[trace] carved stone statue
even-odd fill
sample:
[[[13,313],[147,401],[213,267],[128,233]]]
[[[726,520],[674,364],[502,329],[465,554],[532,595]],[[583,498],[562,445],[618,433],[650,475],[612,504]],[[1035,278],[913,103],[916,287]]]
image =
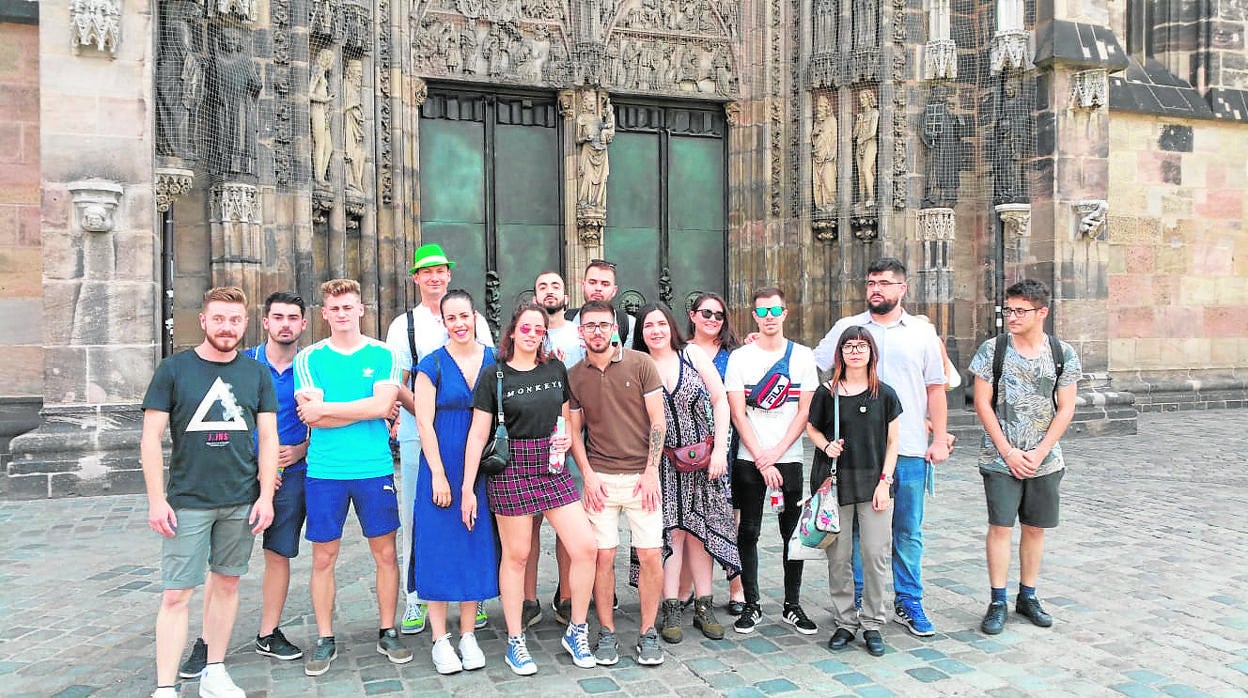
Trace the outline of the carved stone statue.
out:
[[[860,108],[855,118],[853,137],[858,175],[858,202],[868,207],[875,206],[875,181],[878,140],[879,112],[874,94],[868,90],[863,90],[859,92]]]
[[[1022,175],[1023,140],[1027,111],[1021,101],[1018,78],[1011,78],[1003,81],[1001,98],[998,103],[994,131],[993,170],[994,190],[993,203],[1026,202],[1027,198]]]
[[[316,64],[312,69],[309,91],[311,127],[313,173],[316,181],[324,185],[329,185],[329,168],[334,146],[332,138],[330,108],[335,95],[330,94],[329,75],[335,60],[335,52],[330,49],[322,49],[317,56]]]
[[[875,49],[879,47],[878,35],[879,13],[878,0],[853,0],[852,11],[852,45],[854,49]]]
[[[477,70],[477,53],[478,43],[474,24],[470,24],[461,31],[458,44],[462,59],[462,69],[465,74],[476,74]]]
[[[214,142],[214,171],[221,174],[240,174],[255,175],[257,170],[256,142],[258,133],[257,100],[262,88],[260,75],[251,57],[243,49],[243,35],[239,29],[230,27],[221,30],[217,38],[208,96],[211,129]]]
[[[813,195],[816,210],[828,210],[836,208],[838,125],[827,96],[822,94],[817,101],[812,133],[813,175]]]
[[[459,47],[459,33],[453,25],[448,24],[444,27],[440,40],[440,46],[439,50],[443,56],[448,74],[458,74],[461,70],[463,63],[463,57]]]
[[[686,46],[684,48],[676,83],[684,90],[697,92],[698,84],[702,76],[702,67],[699,53],[694,46]]]
[[[960,172],[962,168],[962,140],[966,130],[965,119],[949,113],[949,88],[939,86],[934,88],[928,103],[925,108],[920,136],[928,151],[923,202],[924,207],[952,207],[956,202],[960,181]]]
[[[732,96],[735,92],[736,79],[733,73],[729,45],[721,44],[716,49],[711,60],[711,67],[715,84],[715,91],[719,94],[725,96]]]
[[[343,85],[343,110],[344,120],[347,188],[363,193],[365,189],[365,166],[366,162],[365,133],[365,114],[362,101],[363,71],[362,62],[358,59],[347,62]]]
[[[192,28],[186,17],[177,15],[176,5],[171,11],[162,39],[157,67],[157,149],[160,154],[191,160],[195,160],[196,113],[203,96],[203,68],[194,51]]]
[[[580,149],[578,161],[579,182],[577,199],[579,206],[599,210],[604,209],[606,204],[607,179],[609,175],[608,147],[615,134],[615,126],[613,108],[609,99],[604,93],[600,100],[594,91],[585,91],[582,96],[582,110],[576,120],[576,141]]]

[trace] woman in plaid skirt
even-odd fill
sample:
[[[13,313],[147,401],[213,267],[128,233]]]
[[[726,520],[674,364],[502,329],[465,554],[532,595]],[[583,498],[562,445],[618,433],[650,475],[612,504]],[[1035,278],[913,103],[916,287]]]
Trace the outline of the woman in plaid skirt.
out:
[[[508,632],[507,665],[518,675],[532,675],[538,670],[527,649],[521,621],[525,567],[531,547],[533,515],[544,514],[570,555],[569,583],[572,603],[571,618],[562,643],[577,666],[588,669],[596,665],[588,644],[586,617],[594,575],[596,548],[590,526],[570,473],[562,465],[571,440],[566,433],[556,433],[557,418],[569,421],[567,374],[563,364],[542,349],[548,315],[537,305],[529,304],[518,307],[500,337],[498,372],[486,372],[474,390],[474,418],[468,436],[461,510],[463,523],[471,530],[477,517],[477,500],[471,484],[475,479],[484,447],[493,436],[499,372],[502,378],[502,413],[510,437],[511,459],[503,473],[488,478],[486,490],[490,511],[494,512],[503,552],[499,570],[499,589]]]

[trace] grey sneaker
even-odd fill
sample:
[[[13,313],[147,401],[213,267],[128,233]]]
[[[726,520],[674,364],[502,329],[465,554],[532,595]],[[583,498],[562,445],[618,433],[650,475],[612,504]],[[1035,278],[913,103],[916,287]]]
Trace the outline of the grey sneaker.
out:
[[[522,610],[522,629],[527,629],[540,622],[543,616],[540,602],[536,601],[524,600]]]
[[[659,642],[658,634],[653,626],[640,634],[636,648],[638,665],[657,665],[662,664],[664,660],[662,651]]]
[[[320,637],[305,662],[305,674],[309,676],[319,676],[325,674],[336,657],[336,646],[334,636]]]
[[[619,660],[618,643],[615,632],[611,630],[600,629],[598,643],[594,653],[595,662],[599,665],[609,666],[617,664]]]
[[[403,664],[413,661],[414,653],[400,642],[398,632],[392,627],[379,631],[379,637],[376,647],[377,652],[386,656],[392,664]]]
[[[570,621],[571,599],[563,599],[554,604],[555,610],[555,619],[558,624],[566,626]]]

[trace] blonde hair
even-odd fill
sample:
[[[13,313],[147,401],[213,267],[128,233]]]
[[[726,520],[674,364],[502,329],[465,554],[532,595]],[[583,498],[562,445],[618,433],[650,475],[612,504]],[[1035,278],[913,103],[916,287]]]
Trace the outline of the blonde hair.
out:
[[[206,309],[209,303],[214,302],[221,302],[235,304],[247,305],[247,299],[243,290],[236,286],[224,286],[209,288],[203,296],[201,309]]]
[[[332,279],[323,283],[320,288],[322,299],[330,297],[334,297],[349,294],[353,294],[362,299],[360,284],[356,281],[351,279]]]

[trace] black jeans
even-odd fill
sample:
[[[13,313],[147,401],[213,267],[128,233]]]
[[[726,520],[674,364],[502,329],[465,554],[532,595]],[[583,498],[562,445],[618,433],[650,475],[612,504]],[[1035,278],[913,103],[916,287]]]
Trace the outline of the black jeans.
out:
[[[766,503],[767,486],[761,474],[753,462],[739,459],[734,461],[731,481],[734,505],[740,510],[740,521],[738,529],[738,545],[742,566],[742,580],[745,600],[750,603],[759,603],[758,576],[758,541],[760,536],[762,518]],[[790,560],[788,554],[788,542],[800,519],[803,477],[802,463],[779,463],[775,465],[783,477],[784,511],[777,516],[783,546],[784,586],[785,604],[799,604],[803,564],[802,560]]]

